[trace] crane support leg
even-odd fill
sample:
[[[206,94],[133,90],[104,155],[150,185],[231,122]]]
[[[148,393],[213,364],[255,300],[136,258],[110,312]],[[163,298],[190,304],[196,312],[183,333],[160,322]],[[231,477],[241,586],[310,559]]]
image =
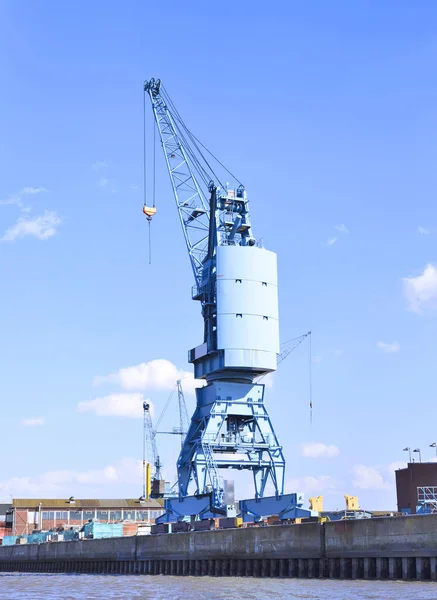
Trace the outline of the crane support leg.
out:
[[[244,522],[261,521],[263,518],[274,515],[278,515],[281,520],[303,518],[318,517],[318,512],[303,508],[304,500],[303,494],[299,493],[294,493],[281,496],[266,497],[257,499],[240,500],[240,506],[241,516]]]
[[[213,381],[206,386],[196,390],[197,404],[178,462],[179,498],[189,496],[189,485],[192,480],[195,484],[195,494],[213,493],[215,506],[223,505],[224,487],[218,471],[224,469],[252,470],[254,477],[256,499],[263,497],[267,482],[271,479],[275,495],[282,495],[284,490],[285,460],[264,402],[264,385],[223,381]]]

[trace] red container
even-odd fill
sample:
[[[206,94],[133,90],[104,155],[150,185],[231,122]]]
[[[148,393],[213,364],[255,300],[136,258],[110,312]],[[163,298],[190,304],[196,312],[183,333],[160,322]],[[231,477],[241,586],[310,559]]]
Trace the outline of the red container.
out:
[[[122,524],[123,528],[123,536],[133,536],[137,535],[138,531],[138,524],[136,523],[124,523]]]

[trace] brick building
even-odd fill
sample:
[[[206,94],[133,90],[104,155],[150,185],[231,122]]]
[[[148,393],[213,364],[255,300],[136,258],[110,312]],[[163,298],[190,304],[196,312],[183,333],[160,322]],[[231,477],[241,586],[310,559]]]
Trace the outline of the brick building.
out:
[[[432,488],[437,486],[437,462],[415,462],[413,463],[408,463],[406,468],[395,470],[396,480],[397,499],[398,511],[400,512],[413,514],[417,514],[417,508],[420,504],[420,495],[422,488]]]
[[[112,500],[100,499],[71,499],[13,499],[10,509],[10,528],[5,535],[22,535],[32,533],[33,530],[48,530],[58,527],[69,527],[82,525],[91,519],[97,519],[106,522],[115,522],[126,521],[136,523],[152,523],[163,511],[162,505],[158,501],[151,499],[142,501],[138,499],[116,499]]]

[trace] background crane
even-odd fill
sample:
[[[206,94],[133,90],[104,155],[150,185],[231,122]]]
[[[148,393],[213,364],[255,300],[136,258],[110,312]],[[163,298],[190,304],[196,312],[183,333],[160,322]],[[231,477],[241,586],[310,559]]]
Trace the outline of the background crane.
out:
[[[180,435],[182,439],[182,444],[187,433],[189,425],[189,420],[184,393],[182,386],[182,380],[178,379],[176,382],[168,398],[156,423],[156,426],[154,430],[154,434],[165,434]],[[164,417],[176,392],[177,390],[179,419],[179,426],[172,427],[172,431],[160,431],[159,428]]]
[[[188,430],[189,426],[189,419],[185,399],[181,380],[177,381],[178,396],[178,400],[180,423],[181,445],[183,447]]]
[[[143,403],[143,498],[147,497],[148,490],[147,479],[147,463],[151,464],[150,474],[152,487],[151,492],[151,497],[160,497],[160,488],[163,486],[158,483],[163,481],[162,472],[162,464],[157,450],[156,439],[156,433],[153,428],[151,416],[151,407],[149,403],[145,401]]]

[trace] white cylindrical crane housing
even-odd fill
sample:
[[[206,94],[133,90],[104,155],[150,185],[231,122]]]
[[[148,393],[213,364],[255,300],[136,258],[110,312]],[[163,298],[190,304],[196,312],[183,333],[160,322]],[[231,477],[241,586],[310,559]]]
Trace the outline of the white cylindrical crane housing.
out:
[[[223,245],[216,248],[217,316],[217,349],[224,352],[224,364],[226,368],[249,369],[258,374],[276,370],[276,362],[279,346],[278,294],[277,277],[277,257],[275,253],[255,246]]]

